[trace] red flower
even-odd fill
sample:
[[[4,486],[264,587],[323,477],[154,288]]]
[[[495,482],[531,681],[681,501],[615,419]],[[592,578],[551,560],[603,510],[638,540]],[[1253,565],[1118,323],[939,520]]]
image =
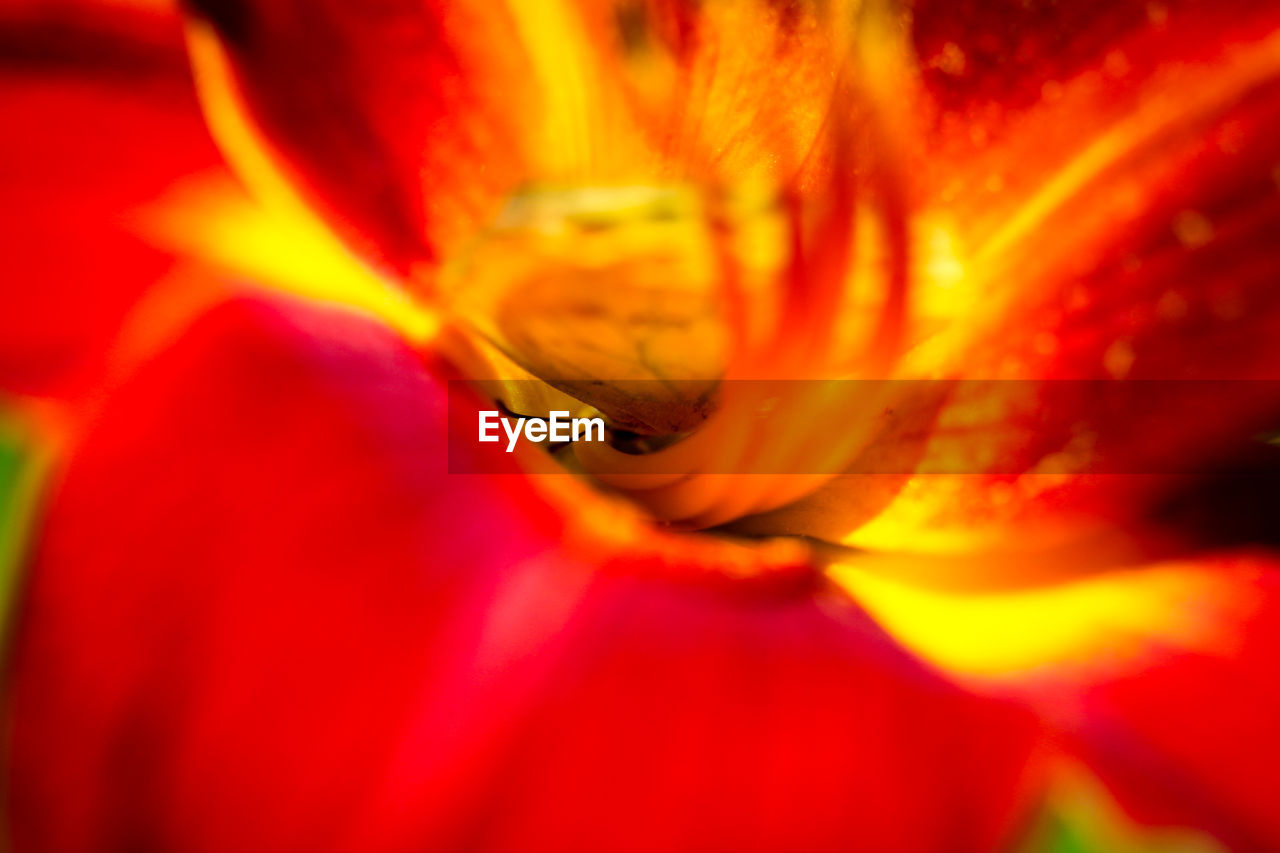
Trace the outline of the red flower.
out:
[[[1242,453],[1254,474],[1276,464],[1254,435],[1275,425],[1280,145],[1280,11],[1241,4],[688,4],[680,2],[325,4],[196,2],[184,24],[169,10],[74,4],[4,12],[0,50],[13,133],[4,138],[7,252],[0,371],[14,421],[57,455],[15,606],[8,675],[7,822],[14,848],[403,849],[439,848],[996,850],[1013,845],[1139,849],[1199,841],[1245,850],[1275,848],[1279,694],[1266,676],[1278,641],[1268,477],[1219,477]],[[482,393],[523,415],[587,405],[609,417],[615,445],[567,450],[576,478],[548,472],[567,455],[458,443],[447,421],[473,418]],[[1154,396],[1097,390],[1118,379],[1158,380]],[[706,377],[771,381],[718,384],[718,397],[684,393]]]

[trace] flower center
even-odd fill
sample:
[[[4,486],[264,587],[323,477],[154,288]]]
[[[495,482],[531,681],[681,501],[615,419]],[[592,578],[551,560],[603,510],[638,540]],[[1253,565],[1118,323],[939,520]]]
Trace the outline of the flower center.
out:
[[[556,408],[603,416],[610,426],[610,442],[573,445],[568,464],[608,488],[622,492],[661,519],[693,527],[711,526],[791,502],[840,472],[875,436],[891,385],[848,380],[883,379],[893,366],[901,339],[906,273],[901,228],[882,196],[855,206],[852,183],[837,184],[829,195],[816,199],[760,187],[699,189],[687,186],[539,187],[512,196],[502,215],[440,278],[441,299],[459,324],[471,330],[483,358],[461,359],[489,391],[514,413],[543,417]],[[855,251],[855,218],[862,234]]]
[[[523,371],[604,415],[617,432],[657,437],[694,431],[709,416],[717,383],[725,374],[728,359],[725,315],[716,292],[715,239],[703,200],[688,187],[617,187],[539,188],[513,195],[499,219],[451,267],[439,282],[444,301],[459,318]]]

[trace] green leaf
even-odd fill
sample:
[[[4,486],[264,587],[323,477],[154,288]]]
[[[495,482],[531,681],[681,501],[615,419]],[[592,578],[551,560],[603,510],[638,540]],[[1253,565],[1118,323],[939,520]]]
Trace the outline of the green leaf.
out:
[[[1226,853],[1223,845],[1204,833],[1186,827],[1148,826],[1140,824],[1127,815],[1104,785],[1086,769],[1078,765],[1063,763],[1056,771],[1039,813],[1030,830],[1014,848],[1019,853]]]
[[[41,445],[31,425],[12,408],[0,401],[0,640],[7,638],[14,597],[27,555],[32,529],[52,456],[50,447]]]

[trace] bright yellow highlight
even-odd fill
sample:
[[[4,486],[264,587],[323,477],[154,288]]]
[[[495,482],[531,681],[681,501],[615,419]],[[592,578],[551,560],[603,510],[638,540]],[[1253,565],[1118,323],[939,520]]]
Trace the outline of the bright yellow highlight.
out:
[[[578,10],[563,0],[543,0],[537,4],[516,0],[505,4],[526,51],[541,94],[539,138],[529,151],[536,164],[535,174],[544,180],[584,180],[620,177],[637,174],[636,166],[649,160],[640,147],[638,130],[631,126],[616,92],[606,91],[607,75]],[[535,109],[532,104],[522,106],[527,112]]]
[[[223,179],[213,179],[180,185],[156,206],[140,213],[138,227],[155,243],[206,262],[255,283],[309,298],[354,307],[376,316],[416,345],[435,338],[440,324],[434,314],[412,300],[408,294],[391,286],[357,259],[330,234],[305,219],[280,214],[257,205]]]
[[[533,67],[542,84],[539,88],[546,98],[544,106],[544,144],[539,147],[552,174],[571,175],[575,165],[587,162],[590,155],[590,117],[593,113],[593,86],[589,79],[584,47],[586,40],[579,23],[560,0],[546,0],[537,4],[515,2],[507,5],[530,55]]]
[[[186,30],[197,88],[209,126],[220,148],[260,205],[254,204],[226,183],[194,182],[177,190],[158,207],[143,214],[141,227],[161,244],[210,262],[232,272],[307,297],[355,307],[378,316],[415,344],[423,344],[438,334],[438,318],[359,260],[333,233],[297,193],[274,160],[269,147],[244,113],[225,51],[208,25],[192,20]]]
[[[1036,588],[962,593],[910,585],[877,572],[870,560],[866,571],[856,558],[829,567],[828,576],[857,599],[881,625],[912,651],[951,673],[988,680],[1014,677],[1040,667],[1094,674],[1121,668],[1141,668],[1147,655],[1174,647],[1231,655],[1238,640],[1235,632],[1259,604],[1249,571],[1175,563],[1103,574]]]

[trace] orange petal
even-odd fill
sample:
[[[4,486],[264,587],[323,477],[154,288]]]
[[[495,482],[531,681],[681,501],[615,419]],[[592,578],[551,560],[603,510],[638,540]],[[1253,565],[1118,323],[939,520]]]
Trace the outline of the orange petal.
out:
[[[940,406],[936,420],[905,436],[887,435],[876,453],[895,453],[895,438],[913,442],[921,474],[888,479],[851,475],[782,515],[756,523],[757,530],[797,532],[864,547],[951,550],[1078,534],[1100,522],[1133,521],[1182,480],[1166,476],[1112,476],[1117,471],[1167,474],[1215,464],[1273,419],[1278,406],[1280,306],[1272,283],[1280,272],[1280,254],[1271,235],[1280,224],[1280,198],[1273,171],[1280,158],[1280,38],[1254,16],[1231,28],[1200,31],[1194,66],[1172,54],[1151,57],[1138,83],[1082,74],[1065,82],[1062,95],[1018,111],[986,154],[969,161],[946,148],[934,153],[933,168],[951,181],[917,211],[921,239],[915,293],[920,342],[903,363],[905,375],[1011,380],[975,386]],[[1158,380],[1126,403],[1124,392],[1093,395],[1075,380]],[[966,452],[975,461],[964,477],[923,475],[943,459]],[[1105,454],[1089,444],[1098,434],[1111,439]],[[1062,133],[1075,142],[1064,151],[1058,147]]]

